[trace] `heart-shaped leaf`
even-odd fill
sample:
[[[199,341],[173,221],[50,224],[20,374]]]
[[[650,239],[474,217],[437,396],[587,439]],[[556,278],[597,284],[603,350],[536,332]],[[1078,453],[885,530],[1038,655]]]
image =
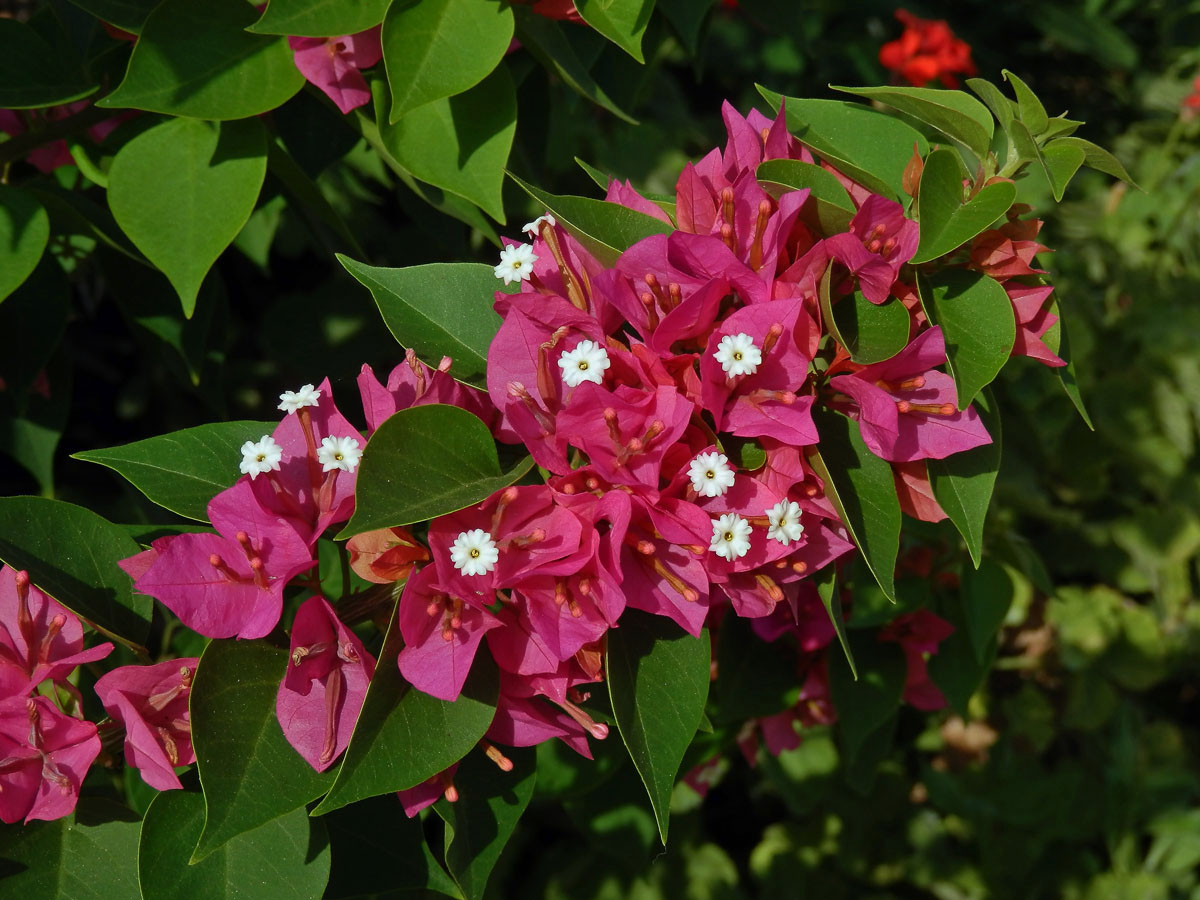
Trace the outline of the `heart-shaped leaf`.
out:
[[[608,687],[614,716],[623,741],[648,792],[663,845],[667,840],[671,791],[684,755],[701,722],[710,682],[710,640],[706,629],[695,639],[668,619],[629,609],[622,615],[620,626],[608,633]]]
[[[511,8],[498,0],[422,0],[417,3],[391,3],[384,20],[382,34],[383,57],[392,98],[389,121],[395,123],[408,112],[433,101],[458,94],[481,82],[500,63],[513,37],[514,21]]]
[[[185,315],[191,317],[202,281],[214,262],[239,233],[254,209],[266,172],[267,144],[262,126],[255,119],[218,125],[188,118],[176,118],[156,125],[126,144],[114,158],[109,174],[108,202],[115,218],[136,246],[168,277],[181,299]]]
[[[823,289],[819,292],[823,314],[831,335],[851,354],[852,361],[862,364],[870,364],[888,359],[900,352],[908,343],[911,321],[907,308],[897,298],[889,298],[882,304],[872,303],[859,291],[842,298],[835,304],[826,305],[830,291]]]
[[[1084,139],[1068,136],[1055,139],[1047,148],[1061,145],[1075,147],[1083,151],[1084,155],[1084,164],[1091,168],[1117,178],[1131,185],[1136,186],[1121,162],[1104,148]]]
[[[643,36],[655,5],[655,0],[580,0],[575,6],[584,21],[623,50],[640,63],[644,62],[641,45]]]
[[[37,266],[49,238],[49,220],[43,207],[34,196],[22,190],[0,184],[0,303],[26,280]]]
[[[252,33],[315,37],[350,35],[369,29],[381,23],[391,0],[270,0],[263,15],[246,29]]]
[[[948,365],[956,385],[959,409],[965,409],[982,389],[993,380],[1010,356],[1016,335],[1015,316],[1010,299],[1001,284],[987,275],[964,269],[945,269],[927,278],[918,277],[918,288],[923,307],[931,323],[941,326],[944,335]]]
[[[963,91],[917,87],[884,87],[858,88],[831,86],[836,90],[865,97],[883,103],[930,125],[947,136],[965,145],[981,160],[986,158],[993,134],[994,120],[988,108]]]
[[[1085,154],[1082,148],[1060,140],[1051,142],[1042,148],[1042,161],[1056,202],[1060,202],[1071,180],[1084,163]]]
[[[276,428],[274,422],[237,421],[202,425],[116,447],[75,453],[72,458],[104,465],[118,472],[155,503],[182,516],[203,522],[207,522],[207,503],[218,493],[233,484],[238,476],[239,448],[247,441],[256,441]]]
[[[986,186],[964,203],[960,163],[954,150],[940,149],[932,152],[926,161],[921,177],[917,203],[918,219],[920,226],[920,241],[912,262],[917,264],[929,261],[953,251],[969,241],[1006,213],[1016,199],[1016,186],[1009,181],[998,181]]]
[[[1002,437],[1001,424],[994,398],[985,390],[977,399],[975,405],[992,439],[992,443],[954,454],[942,460],[927,460],[926,465],[931,488],[937,501],[963,537],[975,566],[979,568],[982,557],[983,529],[1001,459]]]
[[[69,103],[92,94],[98,87],[84,77],[75,63],[63,58],[31,25],[6,17],[0,19],[0,109],[16,109],[39,108]],[[63,36],[63,46],[68,40]]]

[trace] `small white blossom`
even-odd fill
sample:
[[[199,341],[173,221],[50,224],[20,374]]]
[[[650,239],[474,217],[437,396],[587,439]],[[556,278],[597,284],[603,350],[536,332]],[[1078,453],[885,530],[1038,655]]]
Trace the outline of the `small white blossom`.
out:
[[[699,453],[689,464],[689,475],[692,485],[700,496],[712,498],[723,495],[734,484],[735,474],[725,455],[714,452]]]
[[[501,250],[500,263],[494,267],[494,273],[496,277],[502,279],[506,285],[514,281],[520,282],[529,278],[533,270],[533,264],[539,258],[534,254],[532,245],[525,244],[507,246]]]
[[[782,500],[765,512],[769,522],[767,536],[787,546],[792,541],[799,541],[803,535],[804,529],[800,521],[801,509],[798,503],[786,500]]]
[[[282,456],[282,447],[269,435],[263,435],[259,442],[247,441],[241,446],[242,458],[240,465],[240,471],[244,474],[250,474],[252,481],[259,474],[279,470]]]
[[[595,342],[586,339],[581,341],[570,351],[563,351],[558,361],[564,383],[569,387],[574,387],[585,381],[590,381],[597,384],[603,384],[604,373],[611,365],[606,349]]]
[[[450,554],[454,566],[467,576],[482,575],[489,573],[495,567],[500,553],[490,534],[482,529],[474,529],[459,534],[453,543]]]
[[[527,234],[532,238],[536,238],[540,231],[540,225],[544,222],[553,227],[557,224],[553,215],[548,212],[522,227],[522,231]]]
[[[362,454],[359,443],[355,438],[326,436],[322,440],[321,445],[317,452],[317,458],[323,467],[322,471],[327,472],[337,469],[348,472],[353,472],[359,463]]]
[[[286,391],[280,395],[280,402],[277,408],[288,414],[295,413],[299,408],[317,405],[322,392],[315,388],[312,383],[303,385],[298,391]]]
[[[713,521],[713,535],[709,549],[713,552],[730,562],[747,554],[750,548],[750,535],[753,529],[744,518],[734,513],[728,513]]]
[[[715,359],[721,364],[724,371],[730,377],[754,374],[762,361],[761,351],[755,344],[752,337],[744,332],[736,335],[726,335],[722,337],[714,354]]]

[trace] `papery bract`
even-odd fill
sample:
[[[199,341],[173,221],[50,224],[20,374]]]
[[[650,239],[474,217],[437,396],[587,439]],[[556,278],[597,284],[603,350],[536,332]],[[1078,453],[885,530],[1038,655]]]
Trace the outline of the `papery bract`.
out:
[[[307,80],[328,96],[343,114],[371,102],[370,90],[360,71],[374,66],[383,57],[379,26],[356,34],[328,37],[289,37],[288,41],[296,66]]]
[[[102,748],[95,724],[65,715],[46,697],[15,696],[0,700],[0,820],[9,823],[59,819],[75,809],[84,776]]]

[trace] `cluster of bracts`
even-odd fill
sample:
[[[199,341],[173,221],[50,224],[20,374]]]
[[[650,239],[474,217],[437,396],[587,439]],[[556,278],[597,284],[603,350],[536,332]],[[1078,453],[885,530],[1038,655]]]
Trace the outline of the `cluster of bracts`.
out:
[[[858,208],[845,234],[821,234],[806,189],[768,195],[754,175],[765,158],[814,159],[778,119],[724,109],[729,143],[682,171],[671,217],[627,185],[613,182],[606,199],[659,219],[671,230],[637,242],[607,268],[549,214],[526,226],[531,243],[507,242],[495,274],[520,292],[497,291],[495,307],[504,320],[489,349],[486,392],[454,380],[450,359],[431,369],[410,353],[382,385],[367,366],[358,379],[367,428],[364,435],[337,410],[327,382],[282,395],[283,419],[273,433],[243,445],[242,477],[207,506],[214,532],[168,536],[121,564],[139,591],[158,599],[188,627],[210,638],[290,640],[290,662],[276,701],[279,723],[294,748],[318,771],[333,765],[349,741],[376,663],[358,633],[372,611],[353,596],[332,604],[319,593],[316,541],[353,513],[357,467],[367,437],[395,411],[422,404],[452,404],[476,414],[499,442],[525,446],[544,475],[544,483],[508,486],[474,506],[432,520],[420,538],[402,527],[360,534],[348,543],[353,569],[377,587],[376,625],[387,628],[396,592],[403,649],[388,659],[415,688],[450,702],[458,697],[481,645],[500,669],[499,700],[484,748],[503,768],[511,766],[499,746],[529,746],[557,737],[584,756],[608,730],[580,705],[605,672],[605,636],[629,607],[670,618],[693,636],[730,614],[750,618],[761,639],[794,644],[799,698],[794,708],[746,725],[744,747],[763,739],[774,753],[797,744],[803,726],[834,720],[825,663],[835,632],[810,576],[855,550],[809,458],[821,439],[812,411],[818,406],[854,419],[869,450],[892,465],[903,510],[923,520],[942,519],[923,464],[991,441],[974,408],[959,409],[941,332],[923,317],[909,261],[918,246],[918,226],[895,201],[875,195],[831,168]],[[6,570],[0,586],[0,817],[55,818],[72,809],[82,776],[101,749],[95,726],[70,715],[70,670],[105,654],[108,644],[85,651],[79,621],[17,573]],[[156,789],[179,787],[175,767],[193,762],[187,704],[195,658],[109,671],[95,686],[112,720],[101,725],[125,730],[125,759]],[[972,267],[1000,280],[1012,299],[1019,337],[1013,352],[1062,365],[1039,338],[1054,322],[1032,265],[1038,222],[1018,219],[1010,221],[939,264]],[[855,290],[875,304],[897,297],[911,313],[910,343],[886,362],[856,365],[823,327],[820,290],[837,300]],[[909,664],[905,699],[926,710],[945,704],[924,665],[951,627],[926,610],[897,618],[879,637],[903,644]],[[410,814],[454,790],[451,770],[401,795]],[[297,608],[287,639],[281,627],[288,587],[314,594]]]

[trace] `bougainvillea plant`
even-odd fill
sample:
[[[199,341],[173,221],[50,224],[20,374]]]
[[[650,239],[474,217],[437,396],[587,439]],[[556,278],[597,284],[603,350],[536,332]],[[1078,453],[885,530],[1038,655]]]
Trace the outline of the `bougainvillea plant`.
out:
[[[723,753],[794,748],[813,724],[838,722],[848,762],[868,775],[901,701],[927,711],[968,694],[980,671],[929,664],[956,633],[986,646],[1000,619],[896,608],[895,581],[905,520],[951,521],[978,567],[985,516],[1000,456],[1001,414],[986,388],[1012,356],[1033,357],[1059,379],[1082,413],[1057,302],[1037,262],[1039,222],[1012,183],[1031,164],[1044,170],[1057,197],[1082,163],[1124,179],[1124,169],[1102,149],[1071,135],[1078,123],[1048,116],[1030,90],[1013,76],[1017,101],[977,78],[970,94],[920,88],[845,89],[908,117],[859,104],[762,94],[774,112],[723,110],[728,142],[682,170],[673,196],[649,198],[613,179],[604,199],[552,195],[520,182],[544,212],[504,245],[497,262],[384,269],[342,257],[343,266],[370,291],[405,354],[384,378],[363,366],[356,398],[335,395],[324,372],[280,395],[278,422],[206,425],[86,456],[117,469],[154,500],[212,525],[160,536],[103,575],[118,599],[105,606],[65,578],[5,566],[0,585],[0,817],[11,823],[71,814],[89,765],[128,766],[160,794],[140,827],[142,893],[162,881],[166,859],[195,863],[244,845],[265,856],[307,843],[309,830],[375,796],[395,797],[395,816],[417,817],[430,805],[448,824],[440,862],[412,832],[430,886],[476,897],[532,791],[537,756],[525,750],[553,740],[590,759],[598,742],[622,741],[645,786],[664,843],[672,788],[680,776],[703,791]],[[71,670],[106,657],[113,645],[86,640],[78,617],[135,652],[151,597],[208,643],[199,655],[110,667],[93,687],[104,712],[89,722]],[[376,52],[360,34],[304,69],[305,42],[291,42],[304,74],[348,108]],[[772,659],[773,676],[761,675],[756,658]],[[223,488],[198,496],[197,478]],[[487,846],[470,843],[476,818]]]

